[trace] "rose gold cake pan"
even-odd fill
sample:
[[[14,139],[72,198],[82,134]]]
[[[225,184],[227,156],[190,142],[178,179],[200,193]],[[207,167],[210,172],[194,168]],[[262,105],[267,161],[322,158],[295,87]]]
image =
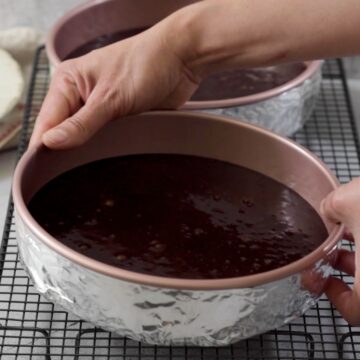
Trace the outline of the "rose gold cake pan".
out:
[[[144,0],[97,0],[88,2],[74,9],[59,19],[50,32],[46,43],[47,53],[51,63],[55,67],[71,53],[82,45],[101,36],[127,30],[150,27],[180,8],[195,2],[194,0],[156,0],[152,1]],[[182,109],[204,111],[215,114],[231,116],[236,119],[245,119],[254,124],[259,125],[283,135],[290,136],[303,127],[304,123],[309,119],[314,109],[320,89],[321,79],[321,61],[305,62],[305,68],[301,73],[282,85],[252,95],[221,100],[203,101],[188,101]],[[277,71],[281,71],[280,65]]]
[[[222,279],[202,280],[160,277],[132,272],[91,259],[67,247],[49,234],[34,220],[28,210],[27,205],[34,194],[49,181],[58,175],[82,164],[105,158],[135,154],[179,154],[200,156],[224,161],[244,166],[273,178],[297,192],[319,212],[320,202],[339,185],[337,180],[319,159],[292,141],[259,127],[220,116],[191,112],[174,111],[170,112],[157,112],[119,119],[110,123],[85,144],[75,149],[63,151],[53,151],[43,147],[28,150],[18,164],[14,178],[13,187],[18,245],[22,262],[38,290],[42,295],[83,319],[103,328],[139,341],[160,345],[179,344],[210,346],[226,345],[280,327],[300,316],[316,302],[323,292],[327,279],[332,273],[331,264],[337,252],[337,245],[344,229],[323,219],[329,234],[322,244],[311,253],[297,261],[271,271],[248,276]]]

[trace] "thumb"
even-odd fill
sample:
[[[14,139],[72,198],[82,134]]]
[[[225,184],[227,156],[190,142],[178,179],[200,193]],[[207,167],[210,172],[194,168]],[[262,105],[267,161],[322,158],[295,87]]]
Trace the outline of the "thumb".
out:
[[[344,223],[352,234],[356,245],[355,253],[343,250],[338,251],[338,258],[334,268],[344,272],[355,277],[354,286],[350,287],[344,280],[334,277],[330,277],[327,284],[326,293],[330,300],[347,321],[351,324],[360,324],[360,230],[360,177],[340,187],[325,198],[321,205],[321,213],[334,222],[340,222]]]
[[[48,147],[52,149],[66,149],[81,145],[88,140],[103,126],[112,119],[112,115],[105,105],[94,101],[88,102],[83,106],[77,112],[57,126],[48,131],[43,134],[42,139],[43,143]]]
[[[343,185],[328,195],[323,201],[321,205],[321,211],[323,215],[333,222],[341,222],[345,224],[351,233],[352,232],[358,238],[360,238],[360,178],[357,178],[347,184]]]

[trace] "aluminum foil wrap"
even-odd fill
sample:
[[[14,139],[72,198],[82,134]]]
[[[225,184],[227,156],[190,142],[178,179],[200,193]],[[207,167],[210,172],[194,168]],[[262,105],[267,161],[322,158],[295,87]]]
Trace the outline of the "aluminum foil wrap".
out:
[[[284,136],[290,136],[302,128],[305,123],[311,116],[316,104],[316,100],[319,94],[322,76],[321,75],[321,66],[315,73],[298,86],[271,98],[250,104],[233,107],[211,109],[203,110],[206,112],[221,115],[229,116],[234,118],[243,119],[253,124],[261,126]]]
[[[298,274],[267,284],[250,288],[205,291],[168,289],[142,285],[128,282],[98,273],[81,266],[60,255],[45,245],[28,229],[18,215],[16,219],[19,251],[24,266],[39,292],[49,300],[60,305],[68,311],[97,326],[141,342],[162,345],[177,345],[222,346],[277,328],[298,317],[315,303],[321,292],[326,279],[331,273],[331,267],[325,263],[319,264],[310,270],[311,278],[307,278],[312,290],[304,290],[304,277]]]

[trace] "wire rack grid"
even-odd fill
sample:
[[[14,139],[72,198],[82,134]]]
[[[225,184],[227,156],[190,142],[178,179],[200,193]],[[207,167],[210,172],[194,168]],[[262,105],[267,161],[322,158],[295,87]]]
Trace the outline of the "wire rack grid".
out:
[[[0,360],[35,360],[90,359],[155,360],[159,359],[190,360],[226,360],[355,359],[360,358],[360,328],[349,327],[324,296],[317,305],[308,311],[305,316],[278,330],[240,342],[229,347],[215,348],[183,347],[160,347],[143,344],[97,329],[42,298],[36,291],[19,262],[13,216],[13,205],[10,201],[0,252]],[[320,98],[312,118],[294,138],[322,158],[334,172],[342,183],[360,175],[358,140],[356,134],[350,102],[341,60],[327,61],[323,69],[323,79]],[[31,85],[29,90],[21,142],[19,148],[19,156],[25,151],[32,128],[49,84],[49,65],[43,48],[39,48],[35,57]],[[336,274],[350,285],[354,279],[350,277],[340,273]],[[343,247],[351,249],[352,245],[344,241]]]

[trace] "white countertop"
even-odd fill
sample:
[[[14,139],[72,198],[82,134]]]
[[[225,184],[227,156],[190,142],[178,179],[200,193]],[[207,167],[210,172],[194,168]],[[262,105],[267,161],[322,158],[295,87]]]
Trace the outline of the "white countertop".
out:
[[[43,31],[48,30],[61,15],[71,8],[87,1],[88,0],[17,0],[13,1],[5,0],[0,0],[1,16],[0,29],[5,29],[16,26],[31,26]]]
[[[5,219],[10,193],[11,181],[14,168],[15,165],[16,151],[8,151],[0,154],[0,241],[1,243],[2,234],[4,227]]]

